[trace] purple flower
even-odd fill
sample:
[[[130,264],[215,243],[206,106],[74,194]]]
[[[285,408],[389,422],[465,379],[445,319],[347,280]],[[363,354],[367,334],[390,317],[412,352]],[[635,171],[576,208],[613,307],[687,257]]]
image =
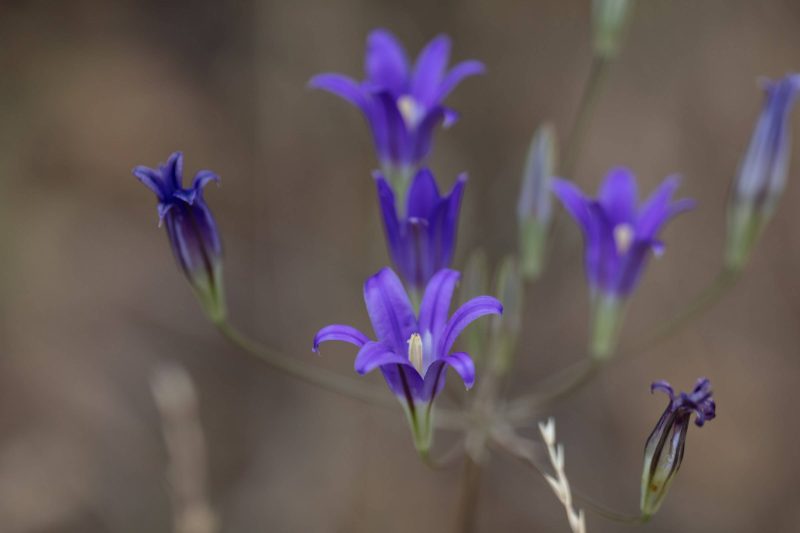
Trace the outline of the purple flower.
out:
[[[793,74],[776,81],[766,81],[764,85],[765,93],[765,102],[737,176],[733,183],[728,209],[728,239],[726,262],[730,268],[737,270],[743,267],[752,247],[775,210],[779,198],[785,188],[790,157],[789,116],[800,87],[800,74]]]
[[[466,179],[464,173],[459,177],[448,195],[441,196],[433,175],[426,167],[417,172],[407,195],[405,208],[398,214],[396,195],[389,183],[378,171],[375,175],[376,183],[388,248],[394,264],[407,284],[419,295],[435,273],[450,266],[454,253],[460,206]]]
[[[361,82],[340,74],[320,74],[311,79],[309,86],[326,90],[342,98],[360,109],[370,126],[381,164],[385,173],[394,181],[403,177],[407,180],[424,161],[431,148],[433,129],[441,123],[447,128],[458,120],[456,112],[444,106],[443,101],[464,78],[484,72],[484,67],[479,61],[465,61],[446,71],[452,44],[447,36],[441,35],[431,40],[417,58],[412,68],[403,47],[389,30],[377,29],[368,35],[365,65],[365,80]]]
[[[138,165],[132,172],[135,177],[156,194],[158,201],[159,224],[164,224],[176,259],[204,307],[214,321],[224,320],[225,308],[222,281],[222,248],[216,224],[202,194],[203,186],[212,181],[219,182],[219,176],[208,170],[202,170],[197,173],[190,188],[183,188],[182,181],[183,156],[181,152],[174,152],[165,164],[161,164],[156,169]]]
[[[668,394],[670,401],[646,443],[641,494],[641,509],[644,516],[649,517],[657,512],[682,461],[685,445],[685,441],[691,415],[695,413],[695,424],[700,427],[715,417],[715,403],[712,397],[710,381],[702,377],[697,382],[692,393],[682,392],[677,396],[667,381],[657,381],[652,384],[651,391],[659,390]]]
[[[651,250],[659,255],[663,252],[664,246],[657,236],[664,224],[674,216],[693,207],[695,202],[685,199],[672,202],[672,196],[680,183],[677,177],[667,178],[642,206],[637,205],[637,186],[635,178],[628,169],[620,167],[610,170],[596,199],[587,198],[572,182],[560,179],[553,179],[553,190],[564,206],[581,227],[585,240],[585,264],[588,280],[594,295],[598,293],[618,299],[625,299],[635,288]]]
[[[399,278],[390,268],[384,268],[365,282],[364,297],[367,309],[377,340],[370,340],[368,336],[351,326],[333,325],[321,329],[314,338],[313,349],[317,353],[322,342],[335,340],[348,342],[360,348],[355,360],[355,370],[362,375],[380,368],[390,389],[403,405],[413,430],[417,449],[427,451],[431,441],[431,412],[433,400],[444,386],[447,366],[454,368],[469,390],[475,379],[475,367],[469,355],[462,352],[451,352],[456,339],[465,327],[481,316],[502,313],[502,305],[497,299],[487,296],[477,297],[467,302],[448,318],[452,295],[460,276],[458,272],[445,268],[432,277],[425,290],[418,318],[415,314],[408,296]]]

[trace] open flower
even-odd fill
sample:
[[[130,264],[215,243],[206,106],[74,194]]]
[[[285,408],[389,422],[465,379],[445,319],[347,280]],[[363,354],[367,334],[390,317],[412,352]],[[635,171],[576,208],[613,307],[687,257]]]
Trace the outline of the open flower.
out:
[[[776,81],[765,81],[765,101],[747,150],[733,184],[728,207],[728,234],[726,256],[726,265],[736,271],[743,267],[753,246],[776,209],[777,203],[786,185],[790,155],[789,116],[800,87],[800,74],[793,74]]]
[[[158,169],[141,166],[134,168],[133,175],[157,195],[159,222],[164,224],[175,257],[206,311],[214,321],[223,320],[226,314],[222,281],[222,247],[216,224],[202,194],[203,186],[212,181],[219,182],[219,177],[210,170],[198,171],[190,188],[183,188],[182,181],[183,156],[181,152],[174,152],[165,164],[160,164]]]
[[[412,68],[403,47],[389,30],[377,29],[368,35],[365,65],[366,80],[360,82],[340,74],[320,74],[311,79],[309,86],[326,90],[344,99],[361,110],[370,126],[382,168],[396,187],[408,181],[430,152],[434,128],[441,124],[448,127],[457,121],[456,112],[444,106],[443,101],[465,77],[483,73],[484,67],[479,61],[464,61],[447,71],[451,45],[450,39],[444,35],[436,36],[421,52]]]
[[[416,175],[408,192],[405,208],[399,213],[394,191],[382,174],[376,172],[375,178],[388,248],[395,266],[416,295],[420,294],[435,273],[450,266],[454,254],[460,206],[466,179],[464,173],[459,177],[449,194],[441,196],[433,175],[427,168],[423,168]]]
[[[466,326],[481,316],[502,313],[502,305],[496,298],[481,296],[468,301],[449,317],[449,311],[452,295],[459,278],[458,272],[446,268],[435,274],[426,287],[418,318],[415,314],[408,296],[399,278],[390,268],[384,268],[366,281],[364,287],[365,303],[377,340],[370,340],[368,336],[351,326],[333,325],[321,329],[314,338],[313,350],[317,353],[322,342],[335,340],[348,342],[360,348],[355,360],[355,370],[362,375],[380,368],[390,389],[403,405],[414,435],[415,444],[422,453],[429,449],[432,437],[431,426],[432,402],[444,386],[447,366],[453,368],[469,389],[475,381],[475,367],[469,355],[462,352],[451,353],[455,340]]]
[[[685,441],[691,415],[695,413],[695,424],[700,427],[715,417],[715,403],[712,397],[710,381],[702,377],[697,382],[692,392],[688,394],[683,392],[677,395],[667,381],[655,381],[651,386],[651,391],[659,390],[668,394],[670,401],[646,443],[641,492],[641,510],[644,517],[649,517],[657,512],[681,464],[684,453]]]
[[[659,233],[666,222],[676,215],[693,207],[694,202],[687,199],[672,202],[672,197],[679,184],[678,177],[667,178],[642,206],[638,206],[636,179],[628,169],[620,167],[611,170],[602,185],[597,199],[589,199],[571,182],[560,179],[553,179],[553,191],[583,231],[585,244],[585,268],[592,294],[594,312],[593,353],[602,359],[611,355],[621,315],[621,306],[634,290],[651,252],[661,255],[665,246],[659,239]]]

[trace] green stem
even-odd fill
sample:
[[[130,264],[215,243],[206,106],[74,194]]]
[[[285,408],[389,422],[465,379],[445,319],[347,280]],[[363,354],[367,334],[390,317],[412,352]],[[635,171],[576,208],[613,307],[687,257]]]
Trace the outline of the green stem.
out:
[[[579,103],[575,121],[566,144],[561,170],[561,174],[568,179],[574,179],[574,174],[587,134],[589,126],[605,81],[611,60],[601,56],[595,56],[592,61],[588,78],[584,86]]]
[[[705,288],[679,313],[670,321],[658,328],[641,343],[638,347],[633,350],[634,353],[641,353],[667,340],[673,336],[689,323],[711,309],[737,283],[741,276],[741,271],[723,268],[709,285]]]

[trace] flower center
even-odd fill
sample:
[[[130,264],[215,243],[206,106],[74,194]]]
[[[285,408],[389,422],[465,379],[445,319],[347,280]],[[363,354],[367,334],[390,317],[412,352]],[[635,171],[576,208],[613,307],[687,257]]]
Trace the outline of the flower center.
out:
[[[423,114],[423,109],[419,102],[410,95],[403,95],[397,99],[397,107],[406,125],[410,129],[415,128],[421,119]]]
[[[407,342],[409,346],[408,353],[409,360],[416,370],[421,374],[423,369],[423,346],[422,339],[419,333],[413,333]]]
[[[634,231],[632,225],[625,223],[614,226],[613,235],[617,251],[621,255],[627,253],[633,243],[634,237]]]

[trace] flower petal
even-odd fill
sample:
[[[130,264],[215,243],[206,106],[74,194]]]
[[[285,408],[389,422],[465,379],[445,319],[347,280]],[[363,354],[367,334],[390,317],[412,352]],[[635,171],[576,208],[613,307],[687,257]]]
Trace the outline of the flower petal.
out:
[[[488,296],[479,296],[465,303],[454,313],[446,324],[439,342],[437,353],[443,356],[449,353],[456,339],[463,329],[476,319],[489,314],[502,314],[503,306],[496,298]]]
[[[481,62],[473,60],[469,60],[460,63],[453,67],[445,76],[437,91],[434,101],[443,101],[461,81],[468,77],[485,73],[485,66]]]
[[[445,35],[439,35],[427,44],[416,60],[411,86],[411,93],[417,101],[427,106],[432,103],[443,77],[449,58],[451,46],[451,40]]]
[[[419,170],[414,178],[407,195],[407,213],[409,218],[417,218],[429,220],[437,207],[441,199],[437,185],[434,177],[428,168],[423,168]]]
[[[460,278],[459,272],[449,269],[442,269],[431,278],[426,287],[421,303],[419,317],[419,326],[422,334],[430,332],[432,336],[432,347],[437,345],[438,339],[446,324],[453,293]]]
[[[441,214],[442,220],[440,225],[438,226],[439,230],[432,235],[433,244],[438,252],[437,263],[439,268],[450,266],[454,254],[457,235],[460,208],[467,180],[467,173],[462,173],[458,177],[451,191],[447,196],[443,205]]]
[[[462,352],[458,352],[439,359],[431,364],[426,373],[424,380],[424,386],[423,399],[428,402],[433,400],[444,387],[446,376],[446,371],[448,366],[452,368],[458,373],[465,385],[466,389],[470,389],[474,385],[475,377],[475,366],[471,358],[468,354]]]
[[[330,325],[323,328],[318,331],[314,338],[312,351],[318,353],[321,342],[335,341],[341,341],[350,343],[360,348],[364,346],[370,340],[367,336],[359,330],[351,326],[338,325]]]
[[[409,71],[407,56],[402,46],[393,34],[387,30],[379,29],[370,33],[367,40],[366,62],[365,66],[366,76],[371,83],[379,87],[389,90],[397,96],[407,91]]]
[[[590,202],[575,184],[569,181],[558,178],[553,178],[551,182],[551,188],[553,192],[573,218],[578,222],[584,232],[588,236],[593,232],[594,222],[590,207]]]
[[[171,154],[166,164],[161,167],[162,170],[163,180],[169,184],[174,190],[178,190],[182,189],[183,155],[181,151],[177,151]]]
[[[141,165],[134,168],[132,173],[136,178],[153,192],[154,192],[160,201],[168,200],[169,192],[166,188],[161,173],[157,170]]]
[[[325,90],[340,97],[359,108],[366,113],[368,106],[368,98],[366,93],[356,81],[349,77],[339,74],[329,73],[314,76],[309,82],[309,87]]]
[[[686,199],[671,203],[672,196],[680,184],[680,178],[676,176],[670,176],[664,180],[641,207],[636,226],[637,237],[645,239],[652,239],[656,237],[663,224],[672,217],[694,207],[694,201]]]
[[[635,223],[638,197],[636,179],[629,169],[622,167],[618,167],[611,170],[607,175],[600,190],[598,198],[611,221],[615,225],[624,223],[631,225]]]
[[[386,345],[380,342],[369,341],[361,348],[356,357],[354,365],[356,372],[362,375],[366,374],[379,367],[386,365],[401,365],[413,368],[408,358],[397,354]]]
[[[401,354],[407,352],[407,342],[413,332],[417,332],[417,321],[408,296],[401,282],[395,273],[389,268],[384,268],[366,280],[364,287],[364,298],[371,321],[377,337],[394,351]]]
[[[438,125],[445,123],[446,117],[443,106],[435,106],[427,111],[422,119],[413,131],[413,145],[411,148],[411,157],[418,161],[423,161],[428,155],[431,149],[433,133]]]

